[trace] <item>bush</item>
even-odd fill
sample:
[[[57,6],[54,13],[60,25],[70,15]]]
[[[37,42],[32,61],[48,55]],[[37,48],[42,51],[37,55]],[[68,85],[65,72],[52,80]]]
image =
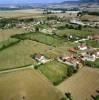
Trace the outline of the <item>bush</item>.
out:
[[[73,66],[68,66],[67,73],[68,78],[69,77],[72,76],[73,72],[74,74],[74,70]]]
[[[88,67],[99,68],[99,59],[94,62],[90,61],[85,61],[85,65],[90,66]]]

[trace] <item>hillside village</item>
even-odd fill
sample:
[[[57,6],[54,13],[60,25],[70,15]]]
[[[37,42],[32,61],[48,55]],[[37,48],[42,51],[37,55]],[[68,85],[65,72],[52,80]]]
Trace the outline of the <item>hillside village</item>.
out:
[[[45,10],[41,13],[35,17],[27,16],[29,17],[16,17],[14,18],[10,17],[6,18],[4,17],[0,18],[0,56],[0,86],[1,84],[0,91],[0,100],[56,100],[98,100],[97,97],[99,97],[99,40],[99,22],[95,20],[91,22],[89,18],[85,21],[82,17],[87,15],[81,15],[81,12],[77,11],[68,11],[64,12],[59,10],[50,10],[50,8],[46,14]],[[12,29],[13,32],[9,35],[8,30],[10,33]]]

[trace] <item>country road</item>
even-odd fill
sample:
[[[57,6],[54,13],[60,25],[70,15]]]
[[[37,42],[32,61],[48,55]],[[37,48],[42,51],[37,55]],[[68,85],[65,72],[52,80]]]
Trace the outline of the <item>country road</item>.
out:
[[[0,71],[0,74],[7,73],[20,70],[31,68],[34,68],[34,66],[32,65],[29,66],[20,68],[16,68],[4,70]]]

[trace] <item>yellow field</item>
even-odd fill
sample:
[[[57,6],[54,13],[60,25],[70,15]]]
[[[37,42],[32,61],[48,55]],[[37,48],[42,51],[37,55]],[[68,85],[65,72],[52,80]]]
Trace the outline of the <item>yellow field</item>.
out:
[[[73,100],[93,100],[91,97],[91,95],[95,96],[96,92],[96,90],[99,90],[99,69],[96,69],[84,67],[85,68],[82,68],[79,72],[68,79],[66,80],[57,87],[57,88],[63,92],[63,93],[68,92],[70,92],[73,98]]]
[[[99,16],[88,15],[84,15],[80,18],[83,20],[95,21],[99,21]]]
[[[63,96],[62,95],[57,89],[52,86],[44,76],[40,74],[36,71],[32,69],[23,69],[25,70],[21,70],[8,73],[4,73],[0,74],[0,100],[61,100],[59,99]]]
[[[28,10],[21,10],[7,11],[0,11],[0,17],[10,18],[11,17],[30,17],[41,16],[42,14],[42,10],[30,9],[26,9]]]

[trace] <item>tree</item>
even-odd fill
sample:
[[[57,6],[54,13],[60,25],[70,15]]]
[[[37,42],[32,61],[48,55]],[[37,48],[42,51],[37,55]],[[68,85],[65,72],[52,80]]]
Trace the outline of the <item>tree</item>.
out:
[[[82,28],[82,26],[80,25],[76,28],[79,30],[83,29]]]
[[[35,32],[39,32],[39,27],[37,25],[35,28]]]

